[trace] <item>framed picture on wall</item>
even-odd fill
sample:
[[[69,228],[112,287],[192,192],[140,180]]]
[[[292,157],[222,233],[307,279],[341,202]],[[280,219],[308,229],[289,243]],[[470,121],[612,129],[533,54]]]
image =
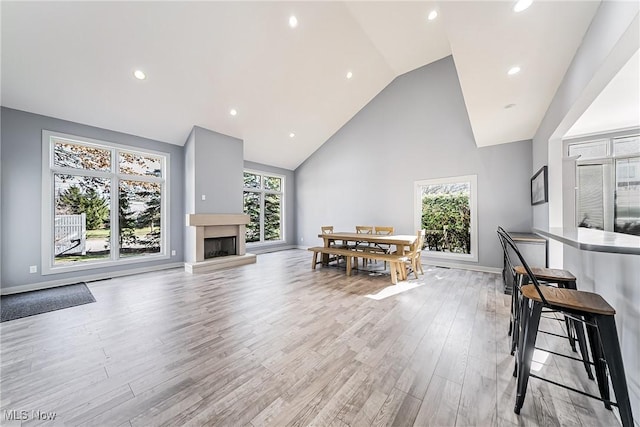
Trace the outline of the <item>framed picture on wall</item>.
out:
[[[545,164],[531,179],[531,205],[535,205],[542,204],[548,202],[548,186],[547,171],[547,167]]]

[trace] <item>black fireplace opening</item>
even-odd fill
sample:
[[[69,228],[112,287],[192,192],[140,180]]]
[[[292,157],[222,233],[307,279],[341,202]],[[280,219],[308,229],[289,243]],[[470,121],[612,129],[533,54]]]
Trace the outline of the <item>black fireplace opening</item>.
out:
[[[204,238],[204,259],[209,259],[219,257],[229,256],[237,254],[236,249],[236,237],[221,237],[217,238]]]

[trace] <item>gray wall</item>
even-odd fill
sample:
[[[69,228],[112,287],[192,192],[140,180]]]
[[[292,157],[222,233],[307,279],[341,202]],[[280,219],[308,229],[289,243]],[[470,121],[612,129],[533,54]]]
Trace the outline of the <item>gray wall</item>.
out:
[[[534,227],[545,229],[550,225],[558,227],[559,208],[563,198],[573,198],[573,185],[563,181],[561,168],[562,144],[560,140],[611,79],[637,50],[640,44],[639,14],[640,2],[603,1],[600,6],[584,38],[533,139],[533,171],[545,164],[549,164],[549,188],[560,192],[555,200],[552,193],[550,203],[537,206],[533,209]],[[550,263],[555,258],[562,260],[559,264],[550,266],[568,269],[577,277],[579,290],[598,292],[617,310],[616,318],[629,389],[632,408],[635,415],[635,425],[640,427],[640,360],[638,351],[640,344],[640,279],[640,256],[600,253],[580,250],[550,240]]]
[[[299,245],[312,246],[321,243],[317,236],[321,225],[332,225],[340,230],[353,230],[356,224],[393,225],[399,233],[414,234],[414,181],[434,178],[478,174],[478,189],[479,261],[475,266],[502,267],[502,253],[495,232],[498,224],[512,231],[530,230],[532,222],[530,200],[531,141],[526,141],[481,148],[476,148],[453,59],[448,57],[397,78],[379,94],[295,171],[297,233]]]
[[[549,140],[556,137],[559,141],[611,79],[637,50],[640,36],[638,29],[638,13],[640,2],[604,1],[600,5],[581,44],[576,53],[533,139],[533,155],[532,172],[549,163]],[[549,204],[533,206],[533,215],[534,227],[545,228],[549,227]],[[560,174],[555,175],[550,164],[550,184],[559,189],[561,182],[553,182],[554,175],[561,181]],[[560,155],[559,148],[553,155]]]
[[[295,193],[295,180],[294,171],[248,161],[244,161],[244,168],[268,173],[272,173],[285,176],[285,195],[284,199],[285,213],[285,243],[275,244],[259,244],[259,245],[247,243],[247,251],[253,253],[260,253],[289,248],[296,245],[296,229],[295,208],[296,204]]]
[[[243,209],[242,189],[243,185],[243,141],[239,139],[195,126],[186,144],[185,163],[188,169],[194,168],[188,171],[192,176],[186,178],[189,183],[193,182],[194,196],[188,196],[186,201],[194,204],[185,206],[187,213],[211,213],[218,214],[229,213],[233,214],[242,213]],[[206,195],[206,200],[201,200],[202,195]],[[188,185],[185,190],[190,190]]]
[[[193,128],[184,146],[184,181],[185,185],[184,192],[184,204],[186,213],[195,213],[196,201],[195,203],[196,189],[195,179],[196,175],[195,138],[195,128]]]
[[[194,126],[185,144],[184,151],[184,175],[185,185],[184,190],[185,214],[237,214],[243,212],[243,141],[239,139],[212,131],[198,126]],[[195,238],[196,229],[187,225],[183,222],[185,228],[183,247],[186,262],[196,262]],[[206,200],[201,200],[204,194]]]
[[[75,277],[120,271],[183,261],[182,245],[183,235],[183,209],[184,170],[183,147],[125,134],[2,107],[1,112],[1,166],[2,204],[1,223],[2,251],[0,283],[3,290],[11,287],[48,281],[67,279],[71,283]],[[165,152],[170,154],[170,193],[171,197],[170,249],[176,249],[176,255],[167,260],[137,263],[70,273],[44,275],[29,273],[29,265],[36,265],[41,272],[41,198],[42,133],[43,129],[108,141],[128,146]]]

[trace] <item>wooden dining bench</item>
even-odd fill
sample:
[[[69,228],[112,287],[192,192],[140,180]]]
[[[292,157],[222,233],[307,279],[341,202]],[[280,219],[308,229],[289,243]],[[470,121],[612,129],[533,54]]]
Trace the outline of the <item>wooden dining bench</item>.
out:
[[[312,247],[307,249],[314,253],[312,261],[312,269],[315,269],[317,264],[322,262],[318,260],[318,254],[324,254],[341,256],[345,257],[346,263],[346,272],[347,276],[351,276],[352,258],[357,258],[366,255],[367,259],[379,260],[388,262],[390,266],[392,283],[397,285],[397,278],[398,274],[404,266],[404,262],[408,261],[408,257],[395,254],[371,253],[362,254],[364,252],[349,249],[330,247]]]

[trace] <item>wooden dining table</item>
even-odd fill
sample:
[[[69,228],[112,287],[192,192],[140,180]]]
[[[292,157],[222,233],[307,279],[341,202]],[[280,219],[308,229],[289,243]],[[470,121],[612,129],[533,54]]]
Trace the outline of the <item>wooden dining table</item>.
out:
[[[329,247],[331,243],[336,241],[349,242],[366,242],[374,244],[394,245],[398,254],[400,255],[404,255],[406,247],[409,247],[415,243],[417,236],[415,235],[385,235],[369,234],[349,232],[336,232],[330,233],[319,234],[318,237],[324,239],[324,247]]]

